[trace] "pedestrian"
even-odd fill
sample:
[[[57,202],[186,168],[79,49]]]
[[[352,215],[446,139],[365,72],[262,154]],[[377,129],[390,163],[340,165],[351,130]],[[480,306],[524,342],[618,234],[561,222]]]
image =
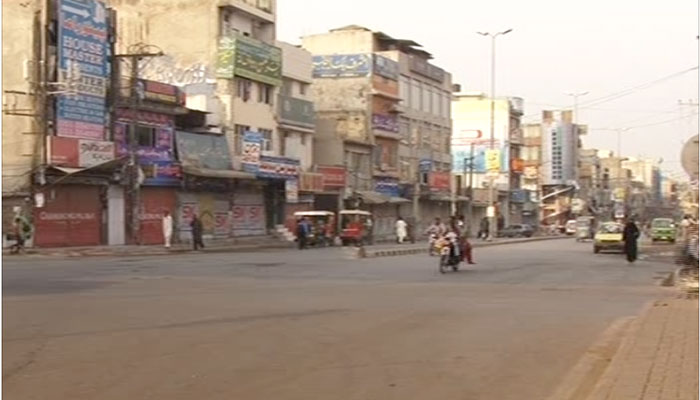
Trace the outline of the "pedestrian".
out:
[[[402,217],[398,217],[398,219],[395,224],[395,227],[397,239],[398,243],[401,244],[403,243],[407,235],[407,224],[403,219]]]
[[[306,244],[309,231],[309,227],[305,217],[302,218],[297,221],[297,237],[299,251],[300,250],[304,249],[308,246]]]
[[[203,226],[201,221],[195,213],[190,224],[192,229],[193,245],[195,251],[202,247],[203,250],[204,246],[202,237],[203,231]]]
[[[462,252],[463,256],[463,260],[467,261],[468,264],[476,264],[473,260],[472,246],[468,239],[469,239],[469,235],[467,225],[463,215],[459,215],[457,218],[457,228],[460,235],[461,242],[463,251]]]
[[[164,245],[167,250],[171,247],[171,241],[173,230],[173,221],[169,211],[165,209],[164,214],[162,221],[162,226],[164,241]]]
[[[482,240],[486,240],[488,238],[489,234],[489,221],[487,217],[483,217],[481,220],[480,225],[480,229],[479,234]]]
[[[16,242],[10,249],[11,253],[19,253],[25,249],[25,242],[31,235],[32,228],[30,223],[20,214],[17,214],[14,219],[12,227],[13,229],[13,235]]]
[[[623,237],[625,252],[628,262],[633,263],[637,258],[637,242],[640,232],[636,225],[632,219],[630,219],[625,226],[623,233]]]

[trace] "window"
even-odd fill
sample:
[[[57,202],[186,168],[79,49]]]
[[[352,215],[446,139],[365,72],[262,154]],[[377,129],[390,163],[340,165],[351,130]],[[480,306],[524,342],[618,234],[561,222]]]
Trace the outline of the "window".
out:
[[[410,97],[410,101],[412,109],[416,110],[420,110],[421,100],[421,89],[419,81],[411,80],[410,83],[411,94]]]
[[[300,95],[304,96],[307,94],[308,86],[309,86],[308,84],[303,82],[299,82],[299,91]]]
[[[262,135],[262,151],[272,151],[273,147],[273,131],[270,129],[258,129],[258,130]]]
[[[292,96],[293,94],[293,81],[289,80],[284,80],[282,84],[281,91],[282,95],[287,96]]]
[[[433,114],[439,116],[441,113],[440,109],[441,107],[441,94],[439,90],[436,87],[432,93],[432,110]]]
[[[429,113],[431,112],[432,104],[432,100],[431,95],[432,91],[428,85],[423,85],[422,98],[422,111]]]
[[[155,127],[146,126],[142,125],[136,125],[136,130],[135,134],[136,140],[137,145],[141,147],[155,147],[156,141],[156,131]]]
[[[245,79],[236,77],[237,87],[237,97],[241,98],[244,102],[250,100],[251,95],[251,91],[252,81]]]
[[[246,131],[250,131],[250,126],[236,124],[234,128],[235,130],[235,141],[236,145],[235,147],[235,151],[237,155],[241,155],[242,154],[243,144],[243,138]]]
[[[258,102],[268,104],[272,104],[273,102],[272,98],[273,94],[273,86],[263,83],[258,83]]]
[[[410,87],[409,78],[402,76],[401,75],[399,85],[399,96],[401,99],[402,105],[406,107],[411,107],[410,94]]]

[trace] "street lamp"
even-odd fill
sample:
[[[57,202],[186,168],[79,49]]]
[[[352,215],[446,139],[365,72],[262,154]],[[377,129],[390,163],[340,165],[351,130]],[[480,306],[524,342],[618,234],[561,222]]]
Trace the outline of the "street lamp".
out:
[[[494,127],[495,121],[495,80],[496,42],[496,38],[501,35],[505,35],[511,32],[512,28],[507,30],[495,33],[485,32],[478,32],[476,33],[482,36],[487,36],[491,38],[491,71],[490,116],[490,148],[492,151],[495,147]],[[488,240],[491,240],[496,230],[495,210],[494,203],[495,204],[493,191],[494,187],[494,179],[491,175],[489,178],[490,183],[489,188],[489,208],[493,211],[488,218],[489,220],[489,235]]]
[[[584,92],[569,92],[565,93],[565,95],[570,96],[572,96],[574,101],[573,110],[573,124],[577,124],[578,110],[578,97],[584,96],[588,94],[590,92],[586,91]]]

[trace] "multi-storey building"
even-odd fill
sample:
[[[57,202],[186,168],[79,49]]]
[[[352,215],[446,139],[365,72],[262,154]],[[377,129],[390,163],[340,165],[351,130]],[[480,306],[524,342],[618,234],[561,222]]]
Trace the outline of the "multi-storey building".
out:
[[[428,62],[432,56],[413,41],[395,39],[383,33],[356,26],[349,26],[324,33],[302,37],[302,46],[314,55],[314,100],[317,110],[317,139],[315,143],[315,160],[324,167],[347,167],[348,178],[345,193],[338,193],[338,205],[345,198],[344,206],[370,209],[375,216],[374,233],[377,238],[392,236],[395,219],[402,215],[418,230],[434,217],[450,216],[449,144],[451,75]]]
[[[541,124],[525,124],[522,126],[523,134],[523,145],[521,149],[521,154],[523,161],[523,172],[521,176],[521,188],[527,192],[529,201],[526,202],[523,207],[523,222],[531,225],[536,228],[539,224],[539,200],[541,188],[540,185],[540,174],[542,154],[542,129]]]
[[[494,183],[493,196],[500,226],[521,222],[523,209],[527,199],[527,194],[521,187],[521,174],[525,171],[521,153],[523,142],[523,134],[520,123],[523,111],[523,101],[519,98],[494,98],[494,144],[496,173],[492,170],[490,178],[488,171],[492,166],[487,165],[487,155],[491,148],[491,99],[483,93],[458,93],[453,96],[452,107],[453,132],[451,142],[451,149],[453,157],[453,174],[457,176],[458,185],[464,186],[471,179],[473,187],[487,188],[492,179]],[[473,223],[477,223],[478,218],[485,215],[486,208],[474,214]]]

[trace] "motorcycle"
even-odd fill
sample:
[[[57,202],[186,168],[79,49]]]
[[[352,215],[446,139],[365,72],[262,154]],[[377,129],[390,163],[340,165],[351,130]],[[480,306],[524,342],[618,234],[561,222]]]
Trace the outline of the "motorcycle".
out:
[[[438,235],[432,232],[429,236],[429,255],[432,256],[436,254],[436,243],[438,239]]]
[[[439,255],[439,272],[444,274],[450,268],[455,272],[457,272],[459,268],[461,262],[461,258],[456,241],[450,240],[446,243],[438,243]]]

